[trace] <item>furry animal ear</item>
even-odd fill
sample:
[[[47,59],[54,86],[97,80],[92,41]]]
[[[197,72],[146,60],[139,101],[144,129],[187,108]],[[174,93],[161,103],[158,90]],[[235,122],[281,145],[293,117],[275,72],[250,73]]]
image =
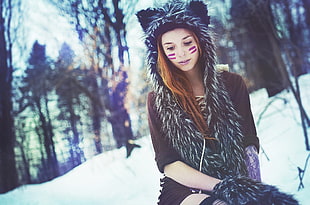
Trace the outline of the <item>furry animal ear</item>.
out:
[[[202,22],[208,26],[210,23],[210,16],[208,16],[208,12],[207,5],[205,4],[201,1],[191,1],[189,5],[189,9],[193,12],[193,14],[200,18],[202,21]]]
[[[142,28],[145,32],[146,30],[149,26],[150,22],[154,19],[153,16],[155,16],[158,12],[154,9],[153,9],[147,8],[149,9],[139,11],[136,15],[137,16]]]

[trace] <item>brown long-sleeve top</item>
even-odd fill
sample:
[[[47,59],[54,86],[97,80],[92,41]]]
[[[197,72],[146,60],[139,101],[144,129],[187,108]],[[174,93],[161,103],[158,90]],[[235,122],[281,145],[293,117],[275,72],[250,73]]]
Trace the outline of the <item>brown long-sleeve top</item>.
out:
[[[242,131],[244,135],[244,147],[248,146],[253,145],[259,150],[259,140],[257,136],[256,128],[254,122],[252,112],[251,113],[249,94],[247,88],[241,76],[240,75],[228,72],[222,72],[222,78],[226,87],[227,91],[236,110],[242,119],[240,123]],[[172,146],[164,136],[161,132],[161,123],[159,120],[158,115],[154,109],[154,93],[150,92],[148,96],[147,106],[148,108],[148,118],[151,137],[155,153],[155,158],[159,171],[163,173],[164,169],[166,165],[176,161],[182,161],[182,159]]]

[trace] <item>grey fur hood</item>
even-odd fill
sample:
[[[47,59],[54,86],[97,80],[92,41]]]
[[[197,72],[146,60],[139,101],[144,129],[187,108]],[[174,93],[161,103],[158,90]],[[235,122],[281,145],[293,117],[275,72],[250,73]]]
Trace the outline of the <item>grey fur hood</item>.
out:
[[[215,58],[215,48],[210,33],[209,28],[210,18],[208,14],[207,6],[201,1],[193,1],[186,3],[183,1],[175,0],[177,1],[170,1],[160,8],[151,8],[140,11],[136,14],[145,33],[145,43],[147,47],[147,60],[149,67],[149,75],[154,86],[156,87],[163,84],[156,65],[158,56],[157,49],[157,39],[158,35],[178,27],[184,27],[195,32],[200,42],[201,48],[204,54],[205,63],[208,68],[206,71],[205,75],[208,75],[209,70],[211,77],[214,70],[216,61]]]
[[[244,161],[242,141],[243,136],[240,130],[239,117],[234,108],[222,81],[220,74],[216,72],[215,65],[216,67],[215,47],[209,29],[210,18],[208,15],[207,6],[201,1],[192,1],[185,3],[181,1],[171,1],[160,8],[151,8],[138,12],[137,16],[145,33],[145,43],[147,47],[147,59],[150,79],[152,83],[155,96],[155,109],[162,124],[162,132],[186,163],[199,170],[201,157],[203,155],[203,165],[201,171],[211,176],[222,178],[233,175],[246,175],[247,171]],[[204,139],[190,118],[178,104],[176,99],[164,84],[158,72],[157,65],[157,59],[158,55],[156,38],[160,34],[178,27],[187,28],[195,32],[201,45],[204,72],[205,100],[207,103],[207,110],[204,114],[211,132],[211,137],[217,138],[218,146],[217,150],[207,149],[202,154]]]

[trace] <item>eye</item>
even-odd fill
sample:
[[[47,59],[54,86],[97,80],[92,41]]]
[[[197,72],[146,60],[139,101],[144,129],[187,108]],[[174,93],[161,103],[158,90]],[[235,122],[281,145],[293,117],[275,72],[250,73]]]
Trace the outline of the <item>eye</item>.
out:
[[[183,45],[188,46],[192,44],[192,41],[188,41],[183,43],[185,44]]]
[[[170,51],[174,50],[174,46],[173,46],[166,47],[166,50]]]

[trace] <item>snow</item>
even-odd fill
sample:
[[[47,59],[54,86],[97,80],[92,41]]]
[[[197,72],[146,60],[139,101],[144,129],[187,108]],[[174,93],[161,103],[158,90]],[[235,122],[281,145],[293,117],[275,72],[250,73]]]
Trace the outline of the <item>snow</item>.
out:
[[[153,150],[149,135],[140,139],[138,142],[142,147],[134,150],[130,158],[125,158],[126,152],[124,148],[110,151],[97,156],[79,166],[63,176],[42,184],[36,185],[24,185],[14,190],[4,194],[0,194],[0,205],[69,205],[73,204],[78,205],[106,205],[104,204],[112,205],[116,204],[133,205],[156,204],[159,193],[159,179],[161,175],[158,171],[155,163]],[[257,129],[261,144],[260,158],[262,178],[265,183],[276,185],[283,191],[294,194],[301,204],[310,204],[310,198],[306,195],[310,193],[310,175],[309,164],[303,179],[304,188],[298,192],[299,180],[297,167],[304,169],[306,159],[309,154],[305,147],[303,131],[301,127],[299,112],[298,107],[295,100],[290,92],[285,91],[272,98],[268,98],[264,88],[255,92],[250,95],[253,114],[257,124]],[[309,93],[310,85],[310,75],[301,76],[301,88],[303,104],[306,108],[306,112],[310,115],[310,97]],[[269,105],[266,110],[266,105]]]

